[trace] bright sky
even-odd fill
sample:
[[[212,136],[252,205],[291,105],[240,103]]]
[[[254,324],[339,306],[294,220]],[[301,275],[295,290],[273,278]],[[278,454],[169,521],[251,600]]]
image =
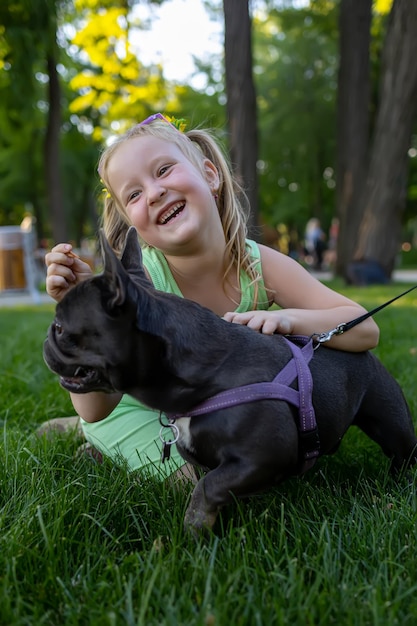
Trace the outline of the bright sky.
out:
[[[222,17],[215,21],[210,19],[202,0],[165,0],[161,6],[154,6],[150,8],[146,3],[136,5],[135,11],[142,20],[151,16],[152,25],[150,31],[141,31],[135,46],[138,50],[139,57],[145,65],[159,62],[163,65],[165,77],[170,80],[187,81],[196,89],[205,86],[198,77],[188,80],[195,69],[192,56],[203,59],[209,54],[222,54],[224,41],[224,25]],[[293,6],[298,9],[307,5],[309,0],[292,0]],[[392,0],[377,0],[381,2],[392,2]],[[217,0],[218,4],[222,6],[221,1]],[[256,8],[257,2],[252,5]],[[258,2],[261,7],[263,2]]]
[[[190,77],[195,68],[192,57],[204,58],[207,53],[221,53],[223,44],[223,22],[210,20],[201,0],[167,0],[159,7],[155,7],[150,10],[146,5],[138,4],[138,15],[142,18],[152,15],[152,30],[140,32],[140,41],[136,45],[139,51],[141,61],[146,65],[159,62],[163,65],[165,77],[171,80],[177,80],[181,81]],[[192,85],[198,87],[198,81],[192,80]]]

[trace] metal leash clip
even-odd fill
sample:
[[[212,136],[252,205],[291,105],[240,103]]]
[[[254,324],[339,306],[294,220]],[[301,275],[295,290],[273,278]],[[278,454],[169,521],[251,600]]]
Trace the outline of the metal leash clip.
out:
[[[179,429],[173,421],[168,421],[168,423],[164,423],[162,417],[162,413],[160,413],[159,421],[161,425],[159,433],[159,438],[162,443],[162,447],[161,462],[163,463],[170,458],[171,450],[171,446],[177,442],[179,438]],[[165,439],[164,434],[164,429],[168,429],[167,428],[171,429],[174,439],[169,440]],[[165,433],[168,436],[167,430]]]
[[[323,343],[328,342],[332,337],[336,335],[336,336],[344,333],[346,329],[346,323],[341,323],[335,328],[329,331],[321,333],[314,333],[310,336],[315,339],[318,344],[319,345]]]

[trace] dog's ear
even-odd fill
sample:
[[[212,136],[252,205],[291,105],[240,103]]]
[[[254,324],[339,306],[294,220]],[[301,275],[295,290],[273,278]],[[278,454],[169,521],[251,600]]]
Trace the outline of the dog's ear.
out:
[[[117,257],[106,238],[102,229],[100,229],[99,234],[100,244],[103,257],[103,275],[107,280],[111,295],[107,302],[107,303],[111,308],[121,306],[125,301],[127,293],[128,276],[121,262]]]
[[[121,258],[121,263],[128,273],[144,282],[149,286],[150,282],[144,270],[142,259],[142,251],[140,246],[136,229],[132,225],[128,230],[125,241],[125,243]]]
[[[135,227],[131,226],[128,230],[126,236],[123,251],[121,257],[121,261],[123,266],[129,273],[133,273],[138,270],[143,270],[142,259],[142,253]]]

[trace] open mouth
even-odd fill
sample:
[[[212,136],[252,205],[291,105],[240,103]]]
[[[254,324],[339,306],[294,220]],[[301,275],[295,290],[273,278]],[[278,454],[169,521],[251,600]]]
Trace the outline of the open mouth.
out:
[[[167,224],[169,222],[173,219],[177,217],[183,210],[185,206],[185,203],[181,202],[173,206],[165,213],[158,219],[158,224],[163,225]]]
[[[62,387],[71,392],[76,393],[81,393],[85,390],[90,392],[91,386],[99,381],[99,377],[97,371],[93,369],[86,369],[78,366],[73,376],[69,377],[65,376],[60,376],[59,382]]]

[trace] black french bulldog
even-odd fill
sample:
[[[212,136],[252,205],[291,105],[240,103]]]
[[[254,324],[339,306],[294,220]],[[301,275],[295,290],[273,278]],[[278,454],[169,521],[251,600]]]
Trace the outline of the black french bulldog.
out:
[[[225,390],[274,379],[278,372],[288,369],[292,354],[288,341],[280,335],[268,336],[243,326],[226,322],[207,309],[191,301],[155,289],[144,273],[136,230],[132,227],[128,232],[124,251],[120,261],[101,235],[105,271],[72,288],[57,306],[55,320],[50,327],[44,346],[44,357],[49,368],[60,376],[60,383],[65,389],[76,393],[120,391],[129,394],[150,407],[167,413],[181,415],[174,422],[179,431],[178,448],[184,459],[207,470],[194,489],[185,517],[185,526],[195,534],[212,528],[220,508],[231,500],[232,495],[243,496],[264,490],[299,472],[303,438],[296,402],[268,397],[235,406],[212,408],[210,413],[186,418],[195,406]],[[312,399],[317,425],[321,455],[334,453],[350,425],[359,426],[392,460],[392,470],[398,471],[417,462],[417,442],[409,409],[399,385],[371,352],[351,353],[321,347],[316,350],[307,370],[314,383]],[[288,393],[296,394],[306,374],[299,371]],[[318,440],[315,436],[306,457],[318,454]],[[299,400],[311,407],[308,398]]]

